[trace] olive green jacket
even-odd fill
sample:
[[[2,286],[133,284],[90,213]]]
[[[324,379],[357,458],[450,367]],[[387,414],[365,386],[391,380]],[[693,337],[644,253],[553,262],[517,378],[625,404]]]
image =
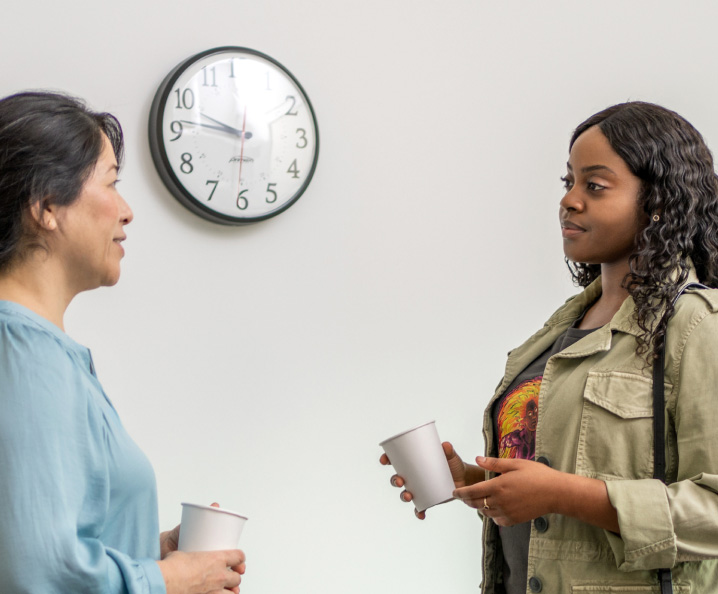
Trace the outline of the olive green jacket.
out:
[[[527,592],[566,593],[659,593],[656,568],[673,567],[674,593],[718,594],[718,364],[718,290],[698,290],[687,293],[679,299],[667,330],[665,377],[666,423],[666,469],[668,486],[653,478],[652,369],[636,353],[637,327],[632,320],[633,300],[629,297],[609,323],[548,360],[540,389],[538,422],[536,432],[536,459],[558,470],[606,481],[609,498],[618,513],[620,536],[566,516],[551,514],[532,522],[529,552]],[[556,340],[601,293],[600,278],[560,308],[536,334],[509,354],[504,376],[487,409],[483,422],[488,455],[496,456],[491,407],[517,375]],[[483,593],[503,593],[501,581],[502,560],[496,524],[489,520],[484,522]]]

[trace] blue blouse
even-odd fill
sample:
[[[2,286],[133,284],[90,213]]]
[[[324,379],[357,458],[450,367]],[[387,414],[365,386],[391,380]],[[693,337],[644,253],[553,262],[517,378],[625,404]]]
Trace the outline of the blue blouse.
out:
[[[0,592],[22,592],[164,594],[166,590],[159,566],[159,525],[155,476],[149,461],[127,434],[96,376],[89,350],[75,342],[57,327],[19,304],[0,300]]]

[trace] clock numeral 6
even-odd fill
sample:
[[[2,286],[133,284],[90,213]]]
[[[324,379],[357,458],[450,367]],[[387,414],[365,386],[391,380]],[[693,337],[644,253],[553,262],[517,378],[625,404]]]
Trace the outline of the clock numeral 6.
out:
[[[249,191],[246,189],[241,191],[240,191],[237,198],[237,208],[241,210],[246,210],[248,206],[248,202],[247,198],[242,195]]]
[[[188,174],[192,173],[193,169],[192,160],[192,155],[189,153],[184,153],[181,155],[182,163],[179,168],[183,173]]]
[[[271,194],[272,198],[271,199],[268,195],[266,198],[266,202],[268,203],[272,203],[276,202],[277,198],[277,193],[272,188],[278,184],[274,183],[268,183],[267,190],[267,194]]]

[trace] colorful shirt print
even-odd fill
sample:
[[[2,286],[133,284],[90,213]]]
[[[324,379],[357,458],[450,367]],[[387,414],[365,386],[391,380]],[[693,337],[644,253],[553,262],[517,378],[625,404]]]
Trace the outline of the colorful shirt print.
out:
[[[538,416],[538,399],[542,375],[522,382],[506,395],[500,405],[498,413],[498,450],[500,458],[516,458],[533,460],[535,456],[535,439]]]

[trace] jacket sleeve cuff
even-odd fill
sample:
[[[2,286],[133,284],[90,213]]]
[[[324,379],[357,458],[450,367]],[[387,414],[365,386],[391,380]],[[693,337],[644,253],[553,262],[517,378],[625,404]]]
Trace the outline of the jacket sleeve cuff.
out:
[[[108,563],[109,592],[124,592],[128,594],[166,594],[166,587],[160,567],[153,558],[132,559],[125,554],[110,548],[106,548],[107,554],[114,563]]]
[[[659,480],[646,479],[642,480],[623,480],[607,481],[606,486],[610,502],[617,511],[620,530],[620,535],[606,531],[607,537],[616,559],[618,569],[625,571],[664,568],[671,568],[676,562],[677,548],[672,520],[665,486]],[[645,513],[650,508],[651,514]]]
[[[152,559],[144,559],[139,562],[144,566],[145,572],[149,586],[149,591],[154,594],[166,594],[166,586],[163,575],[157,562]]]

